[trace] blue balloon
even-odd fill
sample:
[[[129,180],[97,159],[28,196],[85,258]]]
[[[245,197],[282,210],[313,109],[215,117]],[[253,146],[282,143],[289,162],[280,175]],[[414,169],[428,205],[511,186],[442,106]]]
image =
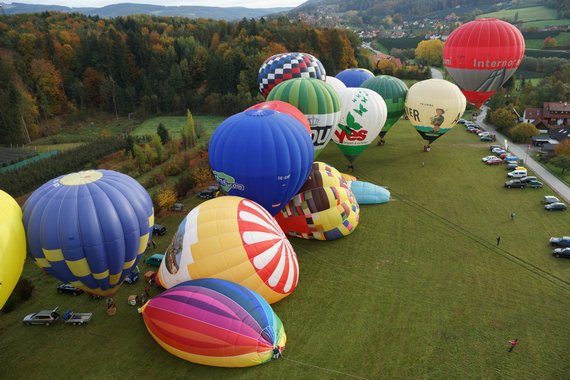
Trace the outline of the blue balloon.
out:
[[[354,195],[359,205],[366,204],[377,204],[386,203],[390,201],[391,195],[389,191],[385,188],[374,184],[369,182],[357,181],[353,181],[348,184],[350,184],[350,188]]]
[[[344,83],[346,87],[360,87],[361,84],[368,79],[374,77],[373,73],[366,69],[356,68],[347,69],[342,71],[336,75],[336,78],[340,80]]]
[[[152,202],[148,193],[137,181],[126,175],[108,170],[91,170],[62,176],[48,182],[35,191],[23,206],[23,218],[28,244],[28,250],[40,267],[58,279],[95,294],[105,296],[114,294],[125,278],[137,264],[147,245],[154,222],[154,215]]]
[[[314,156],[311,136],[301,122],[288,114],[266,109],[254,109],[233,115],[220,124],[213,134],[209,146],[209,162],[215,176],[224,191],[231,195],[247,198],[258,203],[273,215],[277,214],[298,191],[304,183],[310,171]]]

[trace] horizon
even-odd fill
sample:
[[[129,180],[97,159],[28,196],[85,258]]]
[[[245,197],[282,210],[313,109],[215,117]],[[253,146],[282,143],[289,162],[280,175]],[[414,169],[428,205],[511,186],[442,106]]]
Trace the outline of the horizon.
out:
[[[42,5],[63,6],[71,8],[101,8],[109,5],[122,4],[126,3],[162,6],[198,6],[228,8],[232,7],[255,8],[295,7],[307,1],[305,0],[276,0],[269,2],[262,0],[196,0],[192,1],[178,0],[143,0],[135,1],[93,0],[21,0],[19,1],[4,1],[3,4],[12,4],[14,3],[32,5]]]

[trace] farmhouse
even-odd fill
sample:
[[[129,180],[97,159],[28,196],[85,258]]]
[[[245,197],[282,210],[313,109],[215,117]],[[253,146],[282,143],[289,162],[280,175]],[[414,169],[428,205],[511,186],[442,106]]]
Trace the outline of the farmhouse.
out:
[[[558,127],[570,126],[570,104],[567,102],[545,102],[542,108],[525,108],[522,118],[522,122],[534,124],[539,130],[544,130],[548,131]]]

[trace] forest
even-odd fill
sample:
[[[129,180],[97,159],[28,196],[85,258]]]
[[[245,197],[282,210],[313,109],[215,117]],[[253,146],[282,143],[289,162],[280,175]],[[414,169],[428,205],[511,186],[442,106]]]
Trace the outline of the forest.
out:
[[[132,16],[107,19],[86,15],[45,12],[44,13],[0,16],[0,97],[6,100],[0,104],[0,140],[4,145],[25,143],[51,133],[48,120],[59,116],[91,109],[127,116],[133,113],[145,116],[161,114],[181,114],[188,110],[226,115],[240,111],[258,100],[257,75],[260,65],[271,55],[288,51],[303,51],[317,56],[332,76],[345,68],[371,66],[358,52],[359,38],[347,29],[315,28],[299,22],[291,22],[285,18],[251,20],[232,22],[174,17]]]

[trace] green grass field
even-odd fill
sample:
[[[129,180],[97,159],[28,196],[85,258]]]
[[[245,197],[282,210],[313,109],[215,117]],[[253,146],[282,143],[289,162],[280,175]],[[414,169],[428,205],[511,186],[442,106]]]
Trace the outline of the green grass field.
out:
[[[549,19],[547,20],[531,21],[522,23],[523,28],[524,27],[530,27],[543,28],[549,26],[561,26],[570,25],[570,19]]]
[[[557,45],[562,48],[570,46],[570,32],[563,32],[553,37],[557,40]],[[540,39],[526,39],[525,42],[526,48],[535,49],[542,49],[544,44],[544,40]]]
[[[532,7],[513,9],[506,9],[494,12],[479,15],[477,18],[495,18],[506,19],[511,21],[515,21],[515,15],[518,14],[518,21],[525,22],[540,20],[553,20],[557,18],[558,14],[557,10],[543,6],[536,6]]]
[[[180,129],[181,125],[185,124],[187,120],[186,116],[164,116],[160,117],[156,117],[146,120],[134,130],[133,135],[151,135],[156,134],[157,127],[161,123],[168,129],[171,136],[175,138],[180,138]],[[198,115],[193,115],[195,123],[201,123],[204,131],[204,136],[207,140],[213,131],[225,118],[220,116]]]
[[[389,187],[394,199],[386,205],[362,206],[360,224],[352,235],[336,241],[326,242],[291,239],[300,263],[300,282],[294,293],[272,307],[283,321],[288,339],[283,359],[257,367],[245,369],[223,369],[190,364],[167,353],[151,338],[135,308],[127,305],[127,295],[141,293],[144,284],[123,285],[116,298],[118,313],[112,317],[105,315],[105,301],[57,294],[55,288],[58,282],[27,261],[24,276],[32,279],[37,288],[31,300],[18,306],[12,313],[0,315],[0,379],[151,379],[155,378],[232,379],[558,379],[568,378],[567,349],[570,345],[570,260],[553,259],[547,238],[570,233],[568,213],[547,213],[540,202],[550,189],[503,189],[506,173],[504,166],[484,166],[479,159],[489,154],[488,145],[458,127],[433,144],[431,153],[422,153],[422,138],[403,120],[386,137],[386,146],[371,145],[356,161],[355,176]],[[93,322],[86,326],[23,326],[20,319],[27,313],[56,306],[81,312],[95,312]],[[172,213],[156,221],[167,226],[169,234],[156,239],[158,252],[164,251],[184,213]],[[343,171],[347,163],[332,142],[319,158]],[[520,344],[512,354],[507,352],[509,339],[520,338]],[[200,201],[191,195],[185,202],[188,211]],[[501,245],[496,247],[496,236],[501,236]],[[512,211],[518,215],[514,221],[509,218]]]

